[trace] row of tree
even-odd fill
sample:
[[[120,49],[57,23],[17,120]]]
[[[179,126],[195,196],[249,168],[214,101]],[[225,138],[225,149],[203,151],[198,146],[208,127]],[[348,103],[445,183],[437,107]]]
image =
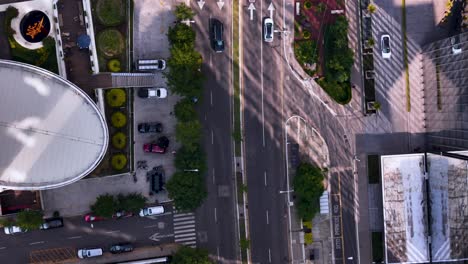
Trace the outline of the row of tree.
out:
[[[297,211],[299,216],[306,221],[312,219],[319,210],[319,199],[325,190],[323,185],[324,175],[323,171],[319,168],[312,165],[308,163],[301,163],[297,168],[295,177],[293,179],[293,184],[294,192],[296,196],[296,201]]]
[[[172,92],[179,95],[183,98],[175,105],[174,112],[178,122],[176,126],[176,138],[183,146],[176,152],[175,161],[176,172],[166,184],[169,196],[174,202],[175,207],[179,210],[187,211],[192,210],[200,206],[207,194],[203,176],[206,169],[206,164],[205,155],[201,144],[202,128],[195,110],[195,106],[198,101],[202,100],[204,76],[201,71],[202,61],[202,55],[195,50],[195,41],[196,35],[194,30],[182,21],[193,19],[194,13],[189,7],[182,3],[176,7],[175,15],[178,20],[174,26],[168,29],[168,38],[171,46],[170,49],[171,56],[168,61],[169,71],[165,75],[168,86]]]
[[[141,208],[145,207],[146,202],[146,198],[142,195],[137,193],[131,193],[126,195],[122,194],[115,196],[108,194],[101,195],[97,197],[96,201],[91,207],[92,213],[98,216],[110,218],[115,213],[119,211],[123,211],[137,213],[139,212]]]
[[[28,210],[27,210],[19,212],[16,216],[16,219],[14,220],[10,218],[3,218],[0,223],[3,226],[11,226],[15,225],[20,227],[21,229],[26,230],[35,230],[40,228],[40,226],[44,221],[43,217],[43,213],[40,211]]]

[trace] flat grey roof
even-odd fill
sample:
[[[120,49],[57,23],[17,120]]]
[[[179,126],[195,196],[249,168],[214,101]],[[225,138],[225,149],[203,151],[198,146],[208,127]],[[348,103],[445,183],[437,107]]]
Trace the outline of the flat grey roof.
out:
[[[10,61],[0,60],[0,78],[1,82],[0,93],[0,189],[35,190],[55,188],[69,184],[82,178],[88,174],[99,164],[107,150],[108,140],[108,130],[104,118],[94,102],[80,89],[70,82],[43,69],[26,64]]]

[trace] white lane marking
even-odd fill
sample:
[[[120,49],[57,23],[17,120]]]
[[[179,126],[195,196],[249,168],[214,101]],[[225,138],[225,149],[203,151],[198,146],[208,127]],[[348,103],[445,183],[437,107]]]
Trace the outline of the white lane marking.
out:
[[[217,208],[214,208],[214,215],[215,223],[217,223]]]
[[[267,186],[267,175],[265,170],[264,175],[264,185]]]
[[[147,226],[144,226],[144,228],[149,228],[156,227],[159,225],[151,225]]]
[[[174,226],[175,233],[179,231],[184,231],[184,229],[195,228],[195,226],[193,223],[192,225],[178,226]]]
[[[212,107],[213,105],[213,98],[212,89],[210,92],[210,103]]]
[[[211,143],[214,144],[214,133],[212,129],[211,132]]]
[[[269,257],[269,261],[271,264],[271,250],[269,247],[268,251]]]
[[[183,242],[184,244],[189,241],[193,241],[194,242],[196,241],[196,237],[191,237],[187,238],[175,239],[175,242]]]
[[[192,236],[196,236],[196,234],[194,233],[188,233],[186,234],[182,234],[173,236],[177,239],[178,238],[180,238]]]
[[[220,252],[219,247],[218,245],[217,248],[217,258],[218,262],[220,259],[220,255],[219,250]]]
[[[175,218],[174,217],[174,221],[183,221],[195,219],[195,216],[191,215],[187,216],[186,216]]]
[[[78,239],[82,237],[83,236],[76,236],[72,237],[68,237],[67,239]]]
[[[191,224],[195,224],[195,220],[191,220],[189,221],[176,222],[172,224],[174,224],[174,226],[182,225]]]
[[[46,243],[43,241],[38,241],[40,242],[35,242],[29,243],[29,245],[33,245]]]
[[[260,69],[261,75],[261,102],[262,120],[262,127],[263,143],[263,147],[265,147],[265,133],[264,114],[264,81],[263,74],[264,76],[263,67],[263,40],[261,37],[260,42],[261,40],[261,46],[260,44],[261,50],[260,48],[261,54],[261,71]],[[265,1],[261,1],[261,6],[260,10],[263,10],[263,2]]]
[[[210,53],[210,68],[212,68],[212,53]]]
[[[114,230],[110,231],[106,231],[105,233],[116,233],[121,231],[119,230]]]
[[[266,211],[266,221],[268,225],[269,223],[269,213],[267,209]]]
[[[6,247],[0,247],[0,250],[6,249]]]
[[[213,184],[215,184],[215,168],[212,169],[212,174]]]

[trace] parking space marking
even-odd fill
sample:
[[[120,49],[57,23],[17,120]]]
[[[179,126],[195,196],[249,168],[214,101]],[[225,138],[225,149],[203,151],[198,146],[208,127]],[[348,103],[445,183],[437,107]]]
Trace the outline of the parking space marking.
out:
[[[34,242],[28,244],[31,245],[42,244],[46,242],[44,241],[40,241],[38,242]]]

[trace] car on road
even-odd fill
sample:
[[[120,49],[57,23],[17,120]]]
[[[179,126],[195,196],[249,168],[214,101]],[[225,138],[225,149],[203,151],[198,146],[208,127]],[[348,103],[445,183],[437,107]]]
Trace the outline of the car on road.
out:
[[[459,54],[463,51],[462,50],[460,42],[460,36],[458,35],[451,37],[450,40],[452,48],[452,54]]]
[[[143,151],[147,153],[155,153],[164,154],[169,146],[169,140],[167,137],[163,136],[159,138],[158,138],[157,142],[147,143],[143,144]]]
[[[78,258],[83,259],[88,258],[101,256],[103,255],[103,251],[102,248],[82,248],[84,249],[79,249],[77,253],[78,257]]]
[[[105,220],[105,218],[104,217],[96,216],[92,214],[87,214],[86,216],[85,214],[84,220],[87,222],[93,222]]]
[[[63,218],[59,217],[55,218],[52,218],[46,219],[43,221],[45,222],[40,225],[40,229],[43,230],[51,229],[55,228],[59,228],[64,226],[63,222]]]
[[[264,41],[267,42],[273,42],[274,34],[274,24],[272,19],[268,17],[264,19],[263,26]]]
[[[382,56],[384,59],[388,59],[391,57],[391,53],[390,36],[391,35],[385,34],[381,36],[381,48]]]
[[[18,226],[5,226],[4,229],[5,234],[10,234],[23,233],[28,231],[24,229],[23,229]]]
[[[163,126],[161,123],[157,122],[150,122],[146,123],[139,123],[138,126],[138,131],[141,133],[161,133],[163,130]]]
[[[125,253],[133,251],[134,248],[132,244],[130,243],[120,243],[111,246],[109,251],[113,254],[124,253]]]
[[[158,87],[160,88],[140,88],[138,91],[138,95],[140,98],[149,99],[154,98],[161,99],[166,98],[168,93],[167,92],[166,88]]]
[[[153,206],[155,207],[150,207],[144,208],[140,210],[139,215],[142,217],[156,215],[163,214],[165,211],[163,206]]]
[[[133,212],[127,212],[122,210],[117,212],[112,215],[112,218],[117,219],[131,217],[134,215]]]
[[[224,28],[223,23],[217,19],[213,18],[212,18],[210,23],[211,27],[211,42],[213,50],[217,53],[219,53],[223,52],[225,48],[223,36]]]

